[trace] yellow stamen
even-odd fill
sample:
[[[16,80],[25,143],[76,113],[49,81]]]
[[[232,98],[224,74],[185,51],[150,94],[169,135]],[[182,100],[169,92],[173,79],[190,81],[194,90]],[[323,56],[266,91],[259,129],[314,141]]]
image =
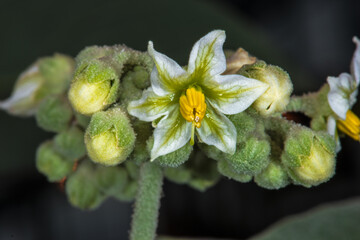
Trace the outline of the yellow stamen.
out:
[[[203,93],[201,91],[197,90],[193,87],[187,89],[185,94],[181,96],[179,101],[180,105],[180,112],[186,121],[191,122],[192,122],[192,134],[190,143],[193,145],[194,143],[194,132],[195,127],[200,128],[201,126],[201,122],[205,115],[206,109],[205,97]]]
[[[337,122],[337,126],[339,130],[343,132],[350,137],[357,141],[359,141],[360,139],[360,120],[353,112],[349,110],[346,115],[346,119],[344,120],[338,120]]]

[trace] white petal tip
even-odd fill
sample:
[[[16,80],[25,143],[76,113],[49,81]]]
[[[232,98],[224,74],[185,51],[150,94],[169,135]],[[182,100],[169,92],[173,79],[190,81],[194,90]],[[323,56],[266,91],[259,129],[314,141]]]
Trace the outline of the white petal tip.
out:
[[[150,41],[148,43],[148,51],[150,55],[153,55],[154,54],[154,50],[153,43],[154,42]]]
[[[354,43],[360,45],[360,39],[356,36],[354,36],[352,40]]]

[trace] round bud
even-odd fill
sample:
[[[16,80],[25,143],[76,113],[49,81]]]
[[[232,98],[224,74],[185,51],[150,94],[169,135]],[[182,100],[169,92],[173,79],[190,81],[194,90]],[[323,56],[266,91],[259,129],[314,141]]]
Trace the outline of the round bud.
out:
[[[53,96],[48,98],[40,104],[37,112],[36,113],[36,119],[38,126],[47,131],[60,132],[66,130],[68,127],[72,118],[72,111],[71,107],[65,98],[60,96]]]
[[[94,59],[89,62],[85,62],[77,68],[75,75],[68,94],[70,102],[75,110],[80,113],[86,115],[90,115],[104,109],[117,100],[119,93],[120,81],[118,72],[110,58],[103,58],[99,59]]]
[[[53,146],[53,142],[47,141],[39,146],[36,155],[36,166],[39,172],[45,175],[48,179],[48,181],[52,182],[59,181],[71,173],[74,162],[70,160],[65,158],[55,151]]]
[[[246,140],[248,141],[238,144],[236,151],[233,155],[227,155],[226,158],[232,169],[239,174],[252,175],[256,174],[262,171],[269,163],[270,145],[267,140],[260,140],[255,137],[251,137]]]
[[[283,111],[289,102],[293,87],[288,73],[279,67],[271,65],[267,65],[264,61],[260,61],[253,64],[244,66],[238,73],[250,78],[256,79],[268,84],[269,88],[254,102],[252,106],[262,115],[267,115],[271,114],[275,112],[279,112]]]
[[[282,155],[282,162],[287,168],[289,175],[295,183],[308,187],[315,186],[329,180],[333,176],[335,169],[335,141],[331,136],[325,133],[318,133],[316,134],[308,128],[296,126],[292,128],[286,141],[285,142],[284,151]]]
[[[118,192],[123,190],[127,183],[128,179],[128,175],[126,171],[123,167],[116,166],[112,167],[108,167],[98,166],[96,170],[95,171],[95,175],[96,181],[101,191],[110,196],[115,196]]]
[[[236,173],[229,164],[226,160],[220,160],[222,161],[218,161],[217,167],[219,172],[223,175],[231,179],[241,182],[245,183],[250,181],[252,180],[252,176],[250,175]]]
[[[120,108],[113,108],[103,112],[99,112],[93,115],[85,135],[85,141],[88,153],[90,157],[94,162],[109,166],[123,163],[133,150],[135,141],[135,134],[127,116]]]
[[[67,196],[69,201],[72,205],[81,209],[88,210],[98,207],[105,198],[103,194],[100,191],[94,177],[95,176],[94,167],[89,161],[85,161],[80,164],[75,172],[69,176],[66,182],[65,188]]]
[[[82,157],[86,154],[86,150],[84,140],[84,132],[77,127],[74,126],[69,129],[57,135],[54,140],[54,147],[59,153],[68,158],[73,160],[78,159]]]
[[[255,176],[254,179],[258,186],[268,189],[279,189],[284,187],[288,185],[289,183],[289,178],[285,168],[282,165],[282,164],[276,161],[271,161],[267,167],[260,173]]]

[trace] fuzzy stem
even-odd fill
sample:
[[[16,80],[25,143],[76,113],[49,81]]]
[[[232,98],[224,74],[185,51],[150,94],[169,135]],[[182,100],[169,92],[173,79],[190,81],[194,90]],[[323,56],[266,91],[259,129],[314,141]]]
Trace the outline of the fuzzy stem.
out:
[[[134,213],[132,219],[131,229],[130,236],[130,240],[151,240],[155,239],[159,212],[161,194],[162,192],[163,174],[161,168],[157,165],[150,162],[146,162],[141,166],[140,171],[140,176],[138,181],[139,185],[138,191],[135,204]]]

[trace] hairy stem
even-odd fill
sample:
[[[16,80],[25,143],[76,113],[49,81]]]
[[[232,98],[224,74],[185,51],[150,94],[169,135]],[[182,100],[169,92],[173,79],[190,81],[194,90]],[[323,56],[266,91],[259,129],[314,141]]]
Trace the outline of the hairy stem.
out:
[[[162,192],[163,174],[161,168],[157,165],[150,162],[146,162],[141,166],[140,173],[139,182],[139,187],[136,199],[133,217],[132,218],[131,230],[130,235],[130,240],[151,240],[155,239],[159,212],[161,194]]]

